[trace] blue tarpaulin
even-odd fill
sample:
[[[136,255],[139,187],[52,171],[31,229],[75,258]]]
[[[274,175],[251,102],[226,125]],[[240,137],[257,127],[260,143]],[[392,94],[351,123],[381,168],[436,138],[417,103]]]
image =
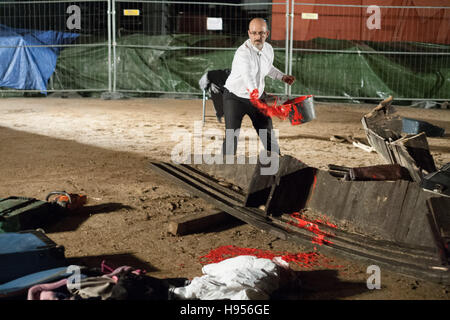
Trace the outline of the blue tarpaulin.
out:
[[[54,31],[42,31],[36,30],[14,29],[0,24],[0,87],[19,89],[38,90],[46,93],[48,81],[55,69],[58,56],[60,51],[60,47],[44,47],[50,45],[58,46],[64,44],[69,44],[77,38],[79,34]]]

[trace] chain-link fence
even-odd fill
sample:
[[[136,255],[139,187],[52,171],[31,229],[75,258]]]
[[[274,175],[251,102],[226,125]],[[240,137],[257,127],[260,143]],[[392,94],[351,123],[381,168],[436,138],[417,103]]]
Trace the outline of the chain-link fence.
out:
[[[168,93],[186,96],[197,96],[202,93],[197,82],[206,71],[230,68],[235,51],[247,38],[248,22],[255,17],[265,18],[271,32],[268,40],[275,49],[275,66],[286,73],[292,74],[298,79],[292,87],[267,79],[266,88],[269,93],[293,95],[313,94],[317,97],[340,99],[379,99],[392,94],[396,99],[415,100],[433,99],[437,101],[450,99],[450,7],[441,4],[445,1],[430,0],[428,6],[394,6],[395,0],[373,1],[384,5],[372,5],[367,0],[347,0],[344,5],[328,0],[318,0],[305,3],[292,0],[191,1],[111,0],[95,1],[89,0],[69,1],[65,0],[23,1],[0,1],[0,96],[9,93],[74,91],[82,93],[97,92],[124,92],[135,95],[158,94]]]
[[[1,92],[26,92],[85,91],[111,91],[111,39],[110,35],[111,23],[109,12],[110,1],[74,1],[61,0],[55,1],[47,0],[45,1],[5,1],[0,3],[0,82]]]
[[[274,6],[286,6],[288,2],[276,3],[239,3],[235,1],[225,2],[143,1],[132,2],[116,0],[114,4],[118,23],[113,38],[115,45],[114,55],[116,63],[114,70],[114,78],[115,90],[140,93],[171,93],[192,95],[192,93],[201,93],[198,81],[207,70],[223,69],[230,68],[235,50],[247,39],[248,21],[254,17],[264,17],[270,25]],[[279,68],[287,71],[285,59],[289,41],[286,39],[273,45],[278,55],[276,63]],[[284,85],[273,82],[269,84],[273,92],[284,93]]]
[[[450,96],[450,39],[448,31],[450,27],[450,7],[371,5],[374,1],[349,1],[369,4],[356,5],[313,3],[300,3],[292,0],[292,33],[290,39],[290,71],[300,80],[290,89],[295,93],[313,94],[317,97],[364,99],[380,98],[392,95],[398,99],[421,99],[448,100]],[[396,3],[388,0],[382,3]]]

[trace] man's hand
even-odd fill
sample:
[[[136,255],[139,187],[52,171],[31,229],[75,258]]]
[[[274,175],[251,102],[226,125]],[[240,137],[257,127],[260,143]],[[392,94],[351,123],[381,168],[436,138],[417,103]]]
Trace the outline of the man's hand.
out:
[[[295,81],[295,77],[291,75],[284,75],[281,80],[289,85],[292,85]]]

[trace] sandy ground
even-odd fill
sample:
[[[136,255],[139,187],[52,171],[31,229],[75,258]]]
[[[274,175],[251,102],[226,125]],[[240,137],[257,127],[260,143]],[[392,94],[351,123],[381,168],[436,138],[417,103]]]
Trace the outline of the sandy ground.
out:
[[[148,164],[150,160],[170,161],[172,150],[183,143],[188,144],[203,131],[203,148],[219,148],[223,125],[216,121],[210,100],[207,105],[206,124],[202,127],[202,100],[145,99],[105,100],[89,98],[10,98],[0,100],[0,198],[15,195],[44,199],[48,192],[58,190],[86,194],[89,202],[83,209],[66,217],[46,229],[47,235],[57,243],[66,247],[66,255],[72,262],[92,266],[99,266],[102,259],[116,266],[126,264],[146,269],[149,275],[161,278],[178,277],[190,278],[201,275],[201,264],[198,258],[223,245],[297,253],[304,252],[304,248],[282,240],[248,225],[233,221],[219,228],[184,236],[174,236],[166,232],[170,219],[212,210],[212,206],[168,181],[149,169]],[[274,127],[279,130],[279,140],[282,153],[291,155],[314,167],[327,168],[328,164],[351,166],[365,166],[385,163],[376,153],[370,153],[348,144],[330,141],[331,135],[351,135],[364,140],[365,136],[360,119],[376,105],[356,105],[316,103],[317,120],[300,126],[292,126],[286,121],[274,120]],[[296,297],[303,299],[434,299],[446,300],[450,298],[449,287],[399,275],[388,270],[382,270],[381,290],[369,290],[366,285],[368,266],[330,256],[322,257],[330,263],[309,268],[292,267],[299,271],[304,284]],[[429,110],[397,107],[400,115],[427,121],[444,128],[450,133],[450,110]],[[428,138],[431,152],[438,167],[450,161],[450,136],[448,132],[444,138]],[[243,126],[252,135],[250,120],[245,118]]]

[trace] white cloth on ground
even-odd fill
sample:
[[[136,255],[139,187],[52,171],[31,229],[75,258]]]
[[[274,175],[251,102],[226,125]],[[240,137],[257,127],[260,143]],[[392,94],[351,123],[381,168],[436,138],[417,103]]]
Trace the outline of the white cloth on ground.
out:
[[[188,286],[175,288],[173,292],[176,299],[180,299],[221,300],[225,299],[238,300],[265,300],[270,298],[270,294],[279,288],[281,267],[277,264],[279,260],[273,260],[251,256],[238,256],[220,262],[206,265],[202,268],[203,276],[194,278]]]

